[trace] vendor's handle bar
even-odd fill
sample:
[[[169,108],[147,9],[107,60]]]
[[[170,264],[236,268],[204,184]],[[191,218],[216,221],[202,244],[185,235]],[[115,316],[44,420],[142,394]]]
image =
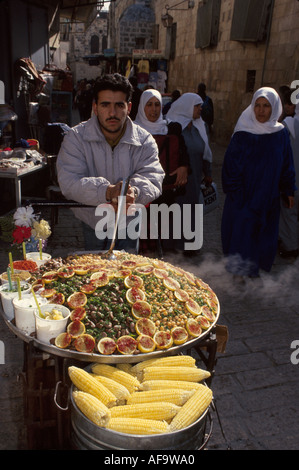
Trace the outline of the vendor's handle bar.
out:
[[[56,384],[55,388],[54,397],[54,402],[57,407],[58,408],[62,411],[67,411],[69,408],[69,392],[68,395],[67,402],[67,406],[65,407],[61,406],[58,402],[57,398],[59,394],[60,388],[60,386],[66,387],[68,386],[61,381],[58,381]]]

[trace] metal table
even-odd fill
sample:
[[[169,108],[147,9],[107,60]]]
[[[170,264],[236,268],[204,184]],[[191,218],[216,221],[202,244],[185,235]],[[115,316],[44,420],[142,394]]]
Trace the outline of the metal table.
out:
[[[15,188],[16,208],[20,207],[22,204],[22,202],[21,179],[32,174],[40,171],[46,168],[48,164],[44,163],[46,164],[39,164],[34,166],[27,169],[22,170],[17,174],[13,174],[8,172],[0,171],[0,178],[8,179],[12,179],[14,180]]]

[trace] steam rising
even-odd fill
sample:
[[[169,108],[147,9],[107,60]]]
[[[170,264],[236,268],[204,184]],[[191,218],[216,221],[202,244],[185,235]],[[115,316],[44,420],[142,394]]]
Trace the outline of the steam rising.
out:
[[[260,302],[261,305],[268,305],[272,303],[276,305],[299,305],[299,258],[293,263],[281,265],[275,263],[270,273],[261,272],[260,277],[256,279],[252,279],[244,277],[243,279],[236,278],[226,270],[226,258],[209,253],[198,256],[195,263],[192,259],[188,262],[183,256],[179,258],[177,257],[166,260],[175,265],[179,263],[184,269],[194,274],[210,285],[221,301],[221,296],[229,296],[235,302],[241,300]]]

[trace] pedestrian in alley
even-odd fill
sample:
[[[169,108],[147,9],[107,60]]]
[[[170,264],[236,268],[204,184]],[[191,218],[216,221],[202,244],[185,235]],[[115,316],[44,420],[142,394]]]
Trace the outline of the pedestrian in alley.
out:
[[[299,228],[298,230],[299,208],[299,102],[295,109],[295,113],[294,117],[286,117],[283,123],[287,128],[290,134],[291,146],[292,146],[296,177],[296,185],[297,189],[294,195],[294,206],[291,208],[286,207],[285,200],[281,197],[281,203],[280,226],[279,232],[280,244],[280,248],[279,252],[281,257],[286,258],[297,258],[299,254],[298,246]]]
[[[131,100],[132,104],[130,113],[130,117],[132,121],[134,121],[136,117],[140,100],[141,94],[142,94],[142,90],[138,88],[138,81],[136,76],[133,76],[128,78],[133,88],[132,98]]]
[[[210,185],[212,181],[211,171],[212,173],[212,154],[207,133],[206,125],[201,117],[201,108],[203,101],[201,97],[195,93],[183,93],[172,105],[166,116],[167,122],[178,122],[182,127],[182,133],[188,152],[191,172],[188,177],[185,194],[178,198],[179,204],[188,204],[192,206],[191,215],[191,225],[192,231],[195,231],[195,225],[197,205],[200,204],[201,183],[204,181],[206,185]],[[192,256],[194,253],[193,249],[189,253],[186,249],[183,254]]]
[[[222,173],[222,180],[223,190],[226,195],[222,219],[222,240],[223,252],[227,259],[227,270],[235,275],[240,276],[258,277],[261,269],[270,272],[277,250],[280,207],[280,193],[282,193],[288,207],[294,207],[295,174],[292,151],[288,131],[278,120],[282,112],[282,104],[279,96],[273,88],[263,87],[256,91],[249,106],[240,116],[224,158]]]
[[[212,99],[206,93],[206,86],[203,82],[198,85],[198,94],[202,99],[203,100],[201,116],[203,120],[207,125],[210,136],[212,132],[212,127],[214,120],[214,105]]]
[[[159,161],[157,144],[151,134],[133,123],[129,117],[131,106],[132,87],[129,80],[119,74],[105,76],[95,84],[94,92],[93,115],[88,121],[81,123],[70,130],[64,139],[57,160],[57,169],[59,186],[65,197],[83,204],[93,206],[73,209],[77,218],[82,221],[85,244],[85,250],[105,250],[110,247],[114,224],[110,227],[105,227],[103,217],[95,216],[95,208],[101,204],[109,204],[116,212],[123,178],[130,177],[130,184],[126,197],[126,205],[132,205],[136,202],[145,205],[158,198],[161,193],[164,172]],[[124,239],[117,238],[115,249],[124,249],[130,252],[136,252],[137,240],[132,239],[126,231]]]
[[[290,117],[294,117],[295,111],[295,105],[296,104],[292,103],[291,97],[294,90],[289,87],[290,86],[284,85],[280,87],[279,88],[278,92],[279,94],[281,99],[282,105],[282,114],[279,119],[279,122],[283,122],[285,118]]]
[[[189,162],[189,158],[184,139],[182,136],[182,128],[180,124],[173,122],[167,123],[162,114],[162,97],[159,91],[154,89],[148,89],[142,93],[135,122],[137,124],[152,134],[156,141],[159,149],[159,155],[160,161],[165,173],[165,177],[163,181],[162,194],[155,202],[155,204],[167,204],[167,206],[175,205],[178,196],[182,196],[185,192],[185,187],[188,178]],[[169,226],[170,234],[167,240],[161,239],[163,251],[174,251],[176,246],[176,241],[173,237],[172,230],[173,224],[170,220]],[[163,219],[160,224],[163,226]]]
[[[162,111],[163,116],[165,116],[169,110],[171,106],[181,95],[181,94],[180,90],[175,89],[171,94],[171,101],[168,102],[163,106]]]

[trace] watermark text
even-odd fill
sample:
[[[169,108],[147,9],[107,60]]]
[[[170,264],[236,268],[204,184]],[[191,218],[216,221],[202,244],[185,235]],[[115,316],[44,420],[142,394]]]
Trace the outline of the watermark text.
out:
[[[6,364],[5,363],[5,347],[4,342],[0,340],[0,365]]]
[[[296,105],[299,103],[299,80],[294,80],[291,84],[290,88],[292,89],[296,89],[291,93],[291,102]]]
[[[295,365],[299,364],[299,340],[293,340],[291,344],[291,349],[295,349],[294,350],[291,355],[290,358],[292,364]]]
[[[169,240],[171,238],[174,240],[184,240],[184,250],[198,250],[202,247],[203,241],[203,204],[184,204],[181,206],[176,203],[170,205],[164,204],[156,204],[152,203],[148,209],[144,206],[140,204],[131,205],[126,212],[124,203],[124,209],[120,215],[118,226],[117,235],[118,239],[123,240],[127,238],[132,240],[152,238],[153,239]],[[95,211],[95,215],[101,219],[96,223],[95,231],[96,237],[101,240],[113,237],[116,214],[113,208],[110,204],[100,204]],[[121,198],[119,195],[119,205]]]

